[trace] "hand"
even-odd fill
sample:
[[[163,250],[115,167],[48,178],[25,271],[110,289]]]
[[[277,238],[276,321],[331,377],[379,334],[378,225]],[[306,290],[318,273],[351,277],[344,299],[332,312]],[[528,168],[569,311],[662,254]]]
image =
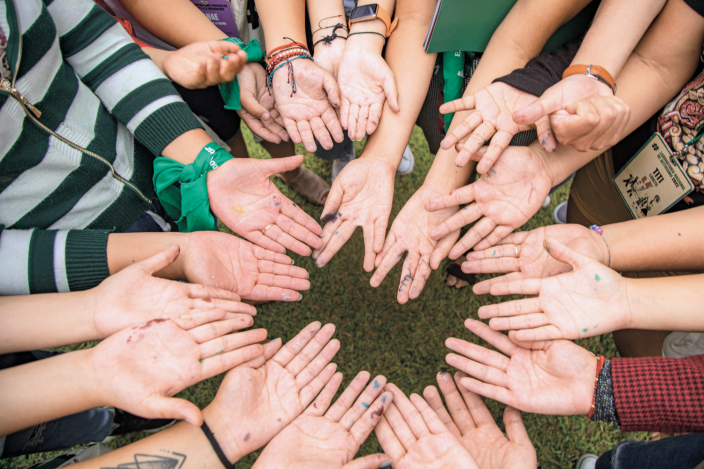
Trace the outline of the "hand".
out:
[[[352,382],[331,408],[331,402],[342,381],[342,374],[338,373],[328,382],[322,392],[308,409],[275,437],[266,447],[255,463],[253,469],[263,468],[340,469],[376,469],[390,459],[382,454],[376,454],[353,460],[361,445],[368,437],[392,401],[393,395],[389,391],[382,394],[386,379],[380,375],[366,389],[360,398],[354,401],[362,391],[370,376],[368,372],[362,371]]]
[[[293,261],[287,256],[267,250],[234,236],[225,233],[208,231],[188,233],[188,241],[182,243],[182,253],[178,261],[184,278],[189,281],[214,286],[237,293],[244,299],[258,301],[301,301],[302,295],[298,292],[310,289],[307,270],[291,265]]]
[[[564,109],[551,114],[550,121],[556,137],[562,144],[570,145],[579,151],[603,151],[617,144],[622,138],[624,129],[628,123],[631,110],[625,102],[613,95],[594,96],[569,105]]]
[[[246,53],[233,44],[225,41],[210,41],[193,43],[179,49],[170,54],[163,62],[163,67],[166,75],[175,82],[188,89],[202,89],[222,83],[232,81],[246,63]]]
[[[433,408],[440,419],[477,462],[482,469],[535,469],[537,465],[537,455],[524,426],[520,412],[512,407],[506,407],[504,413],[504,421],[507,437],[499,428],[485,404],[478,395],[466,390],[461,386],[456,386],[448,372],[440,372],[437,377],[438,383],[447,404],[448,412],[443,404],[437,389],[433,386],[428,386],[424,391],[424,396],[429,405]],[[457,372],[453,380],[458,383],[466,374]]]
[[[552,185],[551,177],[546,171],[544,162],[534,147],[508,147],[489,173],[472,183],[446,195],[430,200],[426,207],[428,211],[444,210],[457,207],[461,204],[469,204],[430,232],[431,239],[440,239],[459,230],[462,226],[477,222],[452,249],[449,254],[450,259],[456,259],[476,245],[476,249],[483,250],[495,244],[528,221],[541,207]]]
[[[388,100],[389,107],[395,112],[399,112],[398,93],[393,73],[381,55],[380,38],[374,35],[355,35],[349,38],[339,68],[339,73],[337,77],[341,95],[340,120],[342,127],[348,130],[348,134],[352,140],[362,140],[366,134],[372,134],[376,129],[381,116],[385,101]]]
[[[343,141],[344,136],[334,109],[339,107],[340,102],[338,85],[332,75],[326,70],[307,59],[299,59],[291,62],[295,83],[295,93],[289,78],[288,68],[285,64],[275,72],[272,81],[272,90],[276,103],[276,108],[283,120],[285,127],[294,143],[303,143],[307,151],[314,152],[316,148],[314,136],[325,149],[331,149],[333,145],[332,139],[339,143]]]
[[[474,285],[473,290],[475,294],[488,294],[491,286],[498,283],[534,278],[550,277],[571,271],[572,267],[568,264],[558,261],[544,249],[545,240],[548,236],[561,242],[578,252],[596,260],[605,265],[608,263],[608,251],[603,237],[582,225],[572,224],[544,226],[527,232],[512,233],[494,246],[482,251],[471,251],[466,254],[467,261],[462,264],[462,270],[467,273],[508,273],[508,275],[488,279]]]
[[[218,441],[228,459],[233,462],[265,445],[302,413],[335,374],[336,366],[330,362],[339,349],[339,340],[330,340],[336,328],[330,324],[322,328],[318,321],[308,326],[282,348],[280,338],[264,345],[264,354],[251,362],[238,367],[227,373],[213,401],[202,413],[209,426],[218,437]]]
[[[329,72],[336,80],[341,59],[346,45],[346,41],[340,37],[327,44],[321,42],[315,47],[313,55],[315,63]]]
[[[322,242],[318,236],[323,232],[320,226],[299,207],[282,194],[271,181],[269,177],[276,174],[290,171],[299,167],[303,160],[301,155],[291,157],[266,160],[247,158],[229,160],[214,171],[207,172],[211,211],[231,230],[250,241],[266,249],[284,254],[287,248],[300,255],[309,256],[312,250],[301,241],[315,248],[322,248]]]
[[[387,385],[386,389],[393,393],[394,401],[375,429],[378,441],[385,453],[391,457],[394,469],[480,469],[480,467],[460,442],[445,426],[433,410],[419,395],[412,394],[410,400],[395,385]]]
[[[430,237],[435,228],[453,215],[458,209],[453,207],[431,213],[425,210],[426,203],[440,194],[438,189],[428,184],[424,184],[410,198],[394,220],[381,252],[375,262],[377,269],[370,281],[372,287],[378,287],[389,272],[401,258],[404,252],[408,253],[404,262],[397,298],[400,304],[405,304],[409,298],[414,299],[419,296],[432,270],[436,270],[459,235],[459,230],[448,233],[439,240]]]
[[[362,226],[364,235],[365,251],[363,266],[365,271],[370,272],[374,267],[376,256],[382,248],[393,200],[395,168],[385,160],[371,157],[363,157],[349,162],[334,181],[324,207],[321,218],[325,223],[322,238],[323,248],[315,250],[312,255],[318,267],[323,267],[351,237],[357,226]]]
[[[460,385],[470,391],[500,402],[522,411],[548,415],[585,415],[590,411],[594,388],[597,360],[593,354],[572,342],[563,340],[521,345],[541,346],[539,350],[530,350],[511,341],[507,336],[492,330],[483,322],[469,319],[464,323],[468,329],[508,356],[462,340],[452,338],[446,339],[446,346],[460,355],[449,353],[446,358],[448,364],[475,378],[465,377],[460,379]]]
[[[96,287],[88,291],[93,305],[93,327],[96,332],[96,337],[105,338],[128,327],[155,319],[171,319],[217,308],[227,312],[227,318],[236,321],[238,330],[252,325],[252,316],[256,314],[256,309],[250,305],[239,302],[240,297],[231,291],[220,288],[184,283],[153,277],[153,274],[171,265],[179,255],[179,246],[172,246],[166,250],[145,260],[134,264],[107,278]]]
[[[478,312],[481,319],[493,318],[488,325],[495,330],[515,330],[515,340],[525,342],[558,339],[576,339],[595,336],[627,328],[632,323],[633,313],[630,307],[627,279],[593,259],[577,253],[556,240],[547,237],[544,247],[551,257],[572,267],[573,271],[554,277],[539,279],[529,279],[496,284],[491,289],[491,295],[540,295],[536,297],[481,307]]]
[[[613,96],[613,92],[609,86],[585,75],[571,75],[560,81],[545,91],[537,101],[524,108],[513,113],[513,120],[520,125],[531,125],[544,118],[566,108],[571,104],[597,96]],[[551,137],[545,130],[537,135],[541,143]],[[584,121],[580,119],[574,122],[583,125]],[[551,126],[553,121],[551,115]],[[581,127],[577,124],[576,128]]]
[[[535,126],[521,125],[516,124],[512,117],[513,112],[534,103],[538,98],[504,83],[498,82],[492,84],[476,93],[444,104],[438,110],[444,114],[474,110],[463,122],[441,141],[442,149],[448,149],[457,144],[459,152],[455,160],[456,165],[463,166],[471,160],[473,155],[490,140],[489,146],[476,168],[478,173],[485,174],[489,171],[501,154],[509,145],[515,134],[537,127],[538,133],[548,135],[543,144],[547,151],[555,151],[556,143],[550,132],[550,124],[547,117],[538,120]],[[456,143],[470,135],[468,139],[461,144]]]
[[[199,427],[202,423],[202,414],[196,405],[183,399],[169,398],[194,384],[224,372],[242,363],[252,360],[263,353],[262,346],[256,343],[266,339],[267,333],[262,329],[233,334],[241,325],[237,319],[222,320],[226,313],[220,309],[171,319],[154,319],[142,325],[130,327],[107,338],[92,349],[87,357],[89,368],[92,372],[96,395],[101,396],[108,404],[145,418],[171,418],[182,419]]]
[[[238,75],[238,81],[240,88],[240,101],[243,108],[236,112],[253,133],[267,141],[278,144],[282,141],[289,141],[289,135],[283,127],[283,121],[275,107],[275,100],[267,87],[265,70],[259,63],[247,63]]]

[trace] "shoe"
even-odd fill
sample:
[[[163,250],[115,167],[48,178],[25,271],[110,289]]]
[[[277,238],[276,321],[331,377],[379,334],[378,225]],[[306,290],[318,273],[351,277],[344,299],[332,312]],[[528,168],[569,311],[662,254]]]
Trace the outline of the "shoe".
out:
[[[356,153],[352,145],[352,151],[344,156],[343,158],[333,160],[332,171],[332,180],[333,182],[345,166],[356,158]]]
[[[672,332],[665,338],[662,349],[663,357],[672,358],[684,358],[690,356],[704,354],[704,334],[697,332]]]
[[[414,169],[414,156],[409,146],[407,145],[404,151],[402,159],[397,170],[397,175],[408,175],[412,173]]]
[[[550,196],[548,195],[545,200],[543,204],[542,205],[543,208],[547,207],[550,204],[551,200]]]
[[[103,442],[108,442],[118,436],[135,432],[144,432],[150,434],[160,431],[174,424],[177,421],[173,419],[147,419],[129,413],[119,409],[114,409],[114,414],[112,430]]]
[[[566,221],[567,213],[567,206],[568,202],[566,201],[561,203],[554,209],[553,214],[553,219],[555,223],[560,224],[566,224],[567,220]]]
[[[598,456],[591,454],[588,454],[581,456],[576,465],[574,469],[595,469],[598,458]]]

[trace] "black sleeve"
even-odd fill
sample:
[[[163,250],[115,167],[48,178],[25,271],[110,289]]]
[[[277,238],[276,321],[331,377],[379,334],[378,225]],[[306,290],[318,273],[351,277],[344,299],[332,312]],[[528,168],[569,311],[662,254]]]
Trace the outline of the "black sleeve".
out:
[[[562,74],[572,61],[576,54],[584,37],[580,37],[566,43],[560,48],[549,54],[542,54],[533,59],[527,64],[525,68],[514,70],[511,74],[495,79],[494,82],[502,82],[522,91],[532,94],[536,96],[540,96],[549,88],[558,82],[562,79]]]
[[[700,16],[704,16],[704,0],[684,0],[687,5],[697,12]]]

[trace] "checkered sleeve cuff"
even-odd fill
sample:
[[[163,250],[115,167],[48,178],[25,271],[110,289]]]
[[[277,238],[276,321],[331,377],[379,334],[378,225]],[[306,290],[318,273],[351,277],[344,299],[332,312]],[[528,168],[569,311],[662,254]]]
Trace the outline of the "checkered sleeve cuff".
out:
[[[613,388],[613,384],[611,370],[611,360],[606,360],[599,374],[595,392],[595,401],[594,414],[591,420],[612,423],[616,428],[620,428],[620,424],[617,416]]]

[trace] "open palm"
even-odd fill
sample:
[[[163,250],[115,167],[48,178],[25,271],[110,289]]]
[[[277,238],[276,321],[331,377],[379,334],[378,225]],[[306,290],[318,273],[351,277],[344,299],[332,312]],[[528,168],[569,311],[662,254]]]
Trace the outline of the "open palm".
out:
[[[368,272],[373,269],[376,256],[382,248],[393,200],[395,169],[385,160],[363,157],[347,164],[334,181],[323,211],[322,220],[326,222],[322,237],[324,248],[314,251],[313,256],[318,267],[323,267],[350,238],[358,226],[363,227],[365,246],[364,269]]]
[[[311,250],[306,244],[315,248],[321,247],[322,243],[318,235],[322,233],[320,226],[299,207],[281,193],[270,179],[272,175],[293,170],[301,165],[303,159],[302,155],[284,158],[265,160],[247,158],[229,160],[214,171],[208,172],[208,192],[212,211],[228,228],[248,240],[266,249],[282,253],[287,249],[304,256],[310,255]]]
[[[408,253],[403,265],[397,299],[403,305],[409,298],[414,299],[420,295],[431,272],[439,267],[440,263],[447,255],[448,251],[459,235],[459,230],[447,233],[440,241],[430,237],[431,232],[456,212],[458,208],[452,207],[432,212],[425,211],[425,207],[429,200],[438,197],[440,190],[428,184],[423,184],[407,202],[394,220],[382,250],[376,261],[377,269],[370,281],[371,287],[378,287],[389,272],[403,256],[404,252]]]
[[[482,250],[494,245],[528,221],[541,207],[552,185],[551,179],[545,168],[543,161],[531,147],[509,147],[485,176],[470,184],[448,194],[431,200],[426,207],[429,211],[442,210],[462,204],[469,204],[432,231],[431,236],[435,239],[440,239],[468,224],[476,223],[451,250],[449,255],[450,259],[456,259],[473,247]]]
[[[283,140],[289,142],[289,135],[283,127],[283,121],[274,107],[275,101],[266,84],[267,75],[263,67],[257,63],[247,63],[238,75],[240,90],[241,109],[236,111],[240,117],[251,131],[266,141],[278,144]]]

